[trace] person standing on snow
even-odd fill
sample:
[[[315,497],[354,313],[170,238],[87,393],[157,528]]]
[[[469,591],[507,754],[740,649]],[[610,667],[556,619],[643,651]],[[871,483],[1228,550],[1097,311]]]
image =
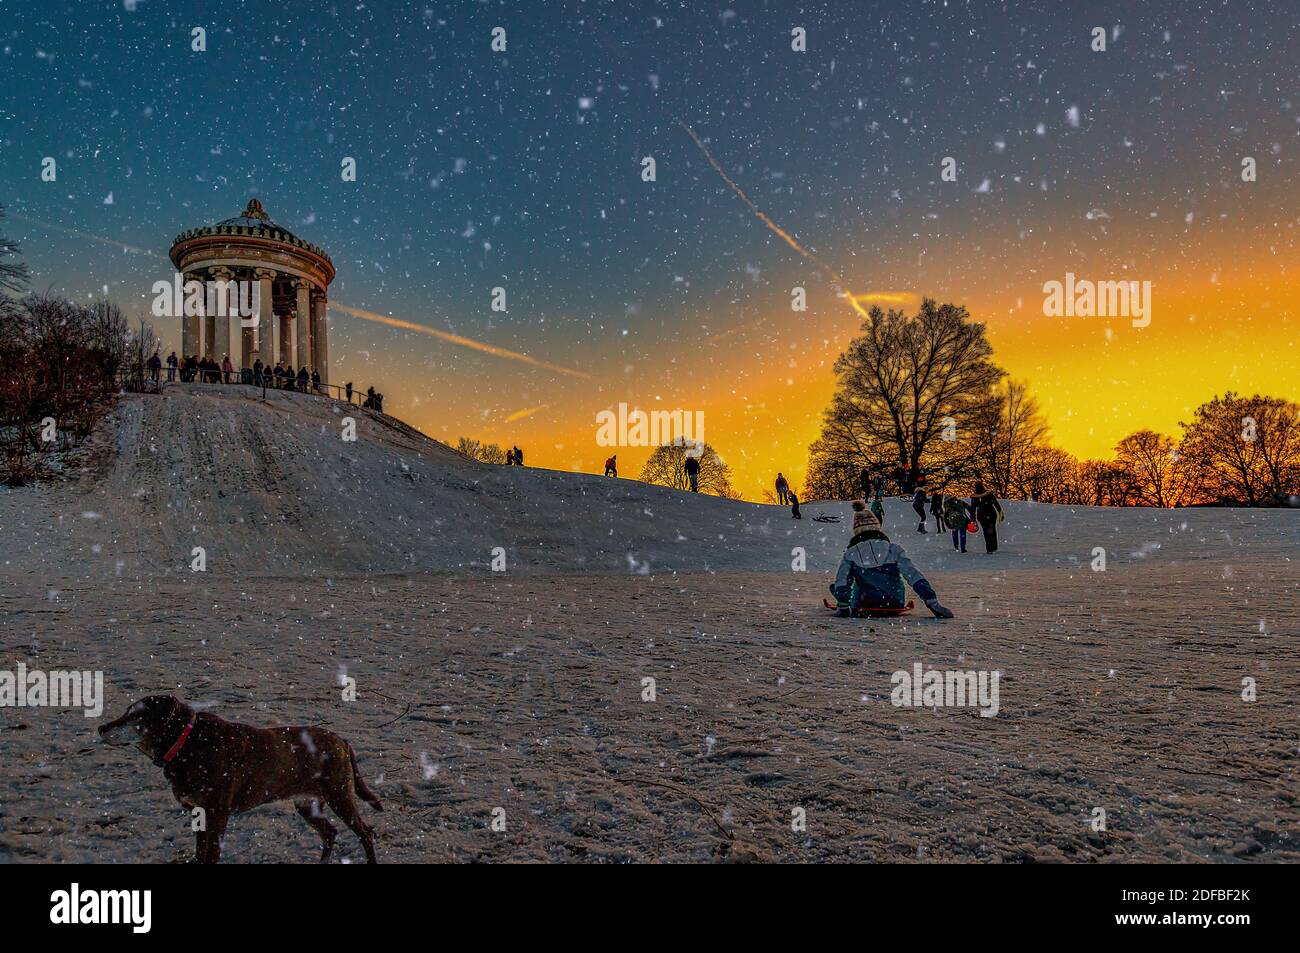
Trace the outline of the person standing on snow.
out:
[[[849,616],[853,610],[862,608],[901,609],[905,604],[904,578],[936,617],[953,618],[953,612],[941,604],[933,587],[914,565],[901,546],[891,542],[883,532],[878,521],[861,499],[852,502],[853,512],[853,535],[842,558],[836,578],[829,588],[836,599],[838,615]]]
[[[799,507],[799,502],[797,497],[793,490],[788,490],[787,494],[792,510],[792,518],[797,519],[802,519],[801,513]]]
[[[876,494],[870,506],[870,511],[876,518],[879,524],[883,526],[884,513],[883,502],[883,498],[878,485],[877,487]]]
[[[998,551],[997,524],[1004,519],[1004,513],[995,493],[991,490],[987,490],[982,482],[977,481],[974,486],[974,494],[971,499],[971,511],[983,534],[987,554]]]
[[[616,455],[613,455],[605,461],[604,475],[607,477],[617,478]]]
[[[943,511],[943,520],[951,532],[954,549],[964,553],[968,551],[966,547],[968,528],[970,517],[966,504],[962,498],[953,496],[944,498]]]
[[[781,472],[778,472],[775,484],[779,505],[788,505],[789,489],[789,484]]]
[[[945,531],[944,508],[944,502],[945,498],[941,491],[937,491],[930,496],[930,513],[934,518],[936,522],[936,533],[941,534]]]
[[[698,458],[692,455],[688,454],[685,459],[684,464],[684,469],[688,479],[690,491],[698,493],[698,481],[700,469],[700,463]]]
[[[917,528],[917,532],[923,534],[927,533],[926,523],[927,519],[926,512],[926,504],[927,498],[925,490],[923,486],[917,486],[914,492],[912,502],[912,508],[917,515],[919,522]]]

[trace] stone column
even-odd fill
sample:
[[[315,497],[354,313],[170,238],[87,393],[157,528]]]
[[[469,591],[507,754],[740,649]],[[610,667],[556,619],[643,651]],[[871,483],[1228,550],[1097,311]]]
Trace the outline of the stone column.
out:
[[[224,300],[218,291],[216,312],[214,324],[214,343],[212,349],[212,357],[220,364],[230,353],[230,316],[233,306],[232,300],[235,289],[228,288]],[[232,269],[222,266],[210,268],[210,277],[212,281],[231,282],[233,275]]]
[[[247,323],[253,321],[253,316],[246,317],[240,314],[239,318],[240,336],[240,369],[251,369],[256,356],[256,343],[255,336],[256,328]],[[251,272],[246,269],[241,269],[241,281],[252,283]],[[252,294],[249,294],[250,307]]]
[[[189,314],[185,312],[184,307],[186,296],[182,296],[182,344],[180,357],[184,358],[201,353],[202,343],[202,316],[198,314]],[[201,280],[192,273],[182,274],[182,287],[191,280]]]
[[[268,269],[255,269],[254,278],[259,282],[260,306],[259,323],[256,329],[258,344],[258,355],[263,364],[273,368],[275,361],[275,350],[274,346],[276,327],[273,298],[273,280],[276,272]]]
[[[287,365],[292,365],[294,358],[294,334],[295,328],[293,314],[279,316],[279,359]]]
[[[307,280],[299,278],[294,280],[294,286],[296,290],[296,357],[295,368],[310,366],[311,358],[310,315],[310,297],[311,285]]]
[[[315,369],[319,372],[322,384],[328,383],[328,338],[327,315],[327,298],[324,293],[315,295],[312,302],[313,308],[312,341],[313,349],[312,360]]]

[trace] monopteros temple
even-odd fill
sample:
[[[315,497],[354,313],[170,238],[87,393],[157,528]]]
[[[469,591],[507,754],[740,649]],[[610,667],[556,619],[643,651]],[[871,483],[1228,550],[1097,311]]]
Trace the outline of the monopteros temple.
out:
[[[236,316],[238,347],[231,348],[231,318],[228,314],[187,315],[182,318],[183,355],[207,356],[219,361],[227,354],[242,368],[251,367],[258,357],[269,366],[281,361],[296,368],[305,366],[319,372],[322,383],[329,383],[327,303],[328,287],[336,272],[330,258],[321,248],[298,237],[271,220],[255,197],[240,216],[181,233],[170,250],[170,259],[186,281],[257,281],[262,311],[256,327],[240,327]]]

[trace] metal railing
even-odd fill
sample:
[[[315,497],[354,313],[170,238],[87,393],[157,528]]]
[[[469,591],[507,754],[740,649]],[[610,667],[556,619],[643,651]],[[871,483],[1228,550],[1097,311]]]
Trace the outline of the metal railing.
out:
[[[124,390],[159,393],[169,384],[190,383],[216,387],[247,386],[259,388],[264,391],[286,391],[329,398],[361,407],[380,408],[373,406],[366,391],[353,388],[350,392],[346,386],[325,383],[313,384],[308,380],[284,377],[277,378],[272,374],[257,375],[250,369],[225,372],[194,370],[183,377],[180,369],[164,368],[156,372],[146,369],[142,376],[134,367],[119,372],[118,381]]]

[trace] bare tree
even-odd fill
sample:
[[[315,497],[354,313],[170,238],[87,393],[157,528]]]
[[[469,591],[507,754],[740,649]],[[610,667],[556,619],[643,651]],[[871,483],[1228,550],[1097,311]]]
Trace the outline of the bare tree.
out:
[[[128,391],[141,392],[149,388],[148,360],[158,351],[159,343],[152,327],[141,319],[138,328],[129,330],[124,334],[124,345],[121,356],[117,359],[120,363],[124,386]],[[105,357],[105,363],[110,365],[113,361],[113,357]]]
[[[10,262],[5,259],[16,256],[20,252],[19,244],[0,235],[0,299],[6,298],[5,292],[20,292],[26,287],[29,275],[26,265],[20,262]],[[0,219],[4,218],[4,206],[0,206]]]
[[[990,401],[970,415],[970,444],[978,475],[1001,496],[1027,498],[1033,493],[1030,484],[1030,466],[1035,452],[1045,445],[1048,427],[1035,398],[1030,394],[1027,383],[1008,379],[995,389]]]
[[[1129,470],[1110,461],[1096,460],[1086,460],[1081,463],[1079,469],[1079,478],[1085,505],[1122,507],[1132,505],[1134,501],[1134,478]]]
[[[1079,481],[1079,461],[1072,454],[1055,447],[1040,445],[1032,448],[1028,451],[1023,462],[1023,479],[1025,491],[1029,498],[1047,503],[1068,504],[1082,504],[1088,501]]]
[[[125,314],[117,305],[105,299],[100,299],[92,304],[85,312],[86,330],[86,346],[94,355],[101,377],[112,382],[127,364],[128,356],[135,357],[146,344],[156,347],[156,339],[152,328],[141,319],[138,333],[133,331]],[[154,353],[152,349],[140,356],[139,369],[143,378],[145,361]]]
[[[964,456],[960,442],[940,439],[947,430],[961,432],[966,421],[985,408],[1004,372],[990,361],[992,352],[982,324],[970,321],[966,308],[925,299],[916,315],[907,317],[901,311],[873,308],[863,324],[863,335],[854,339],[836,362],[837,388],[824,420],[821,436],[811,449],[810,473],[817,469],[816,457],[825,456],[845,467],[878,466],[887,461],[899,470],[901,488],[910,492],[923,459],[928,468],[960,468]]]
[[[110,302],[102,301],[87,307],[45,293],[0,305],[0,440],[3,444],[5,477],[10,483],[25,482],[42,470],[41,453],[69,447],[71,438],[87,436],[103,416],[116,390],[118,377],[134,344],[135,349],[154,348],[153,330],[142,322],[139,333],[130,335],[124,313]],[[46,419],[53,419],[54,440],[43,439]]]
[[[690,488],[684,465],[688,452],[696,452],[695,445],[679,438],[672,443],[657,447],[646,462],[638,477],[641,481],[684,490]],[[702,450],[698,452],[700,467],[698,482],[700,492],[736,499],[740,494],[732,487],[730,467],[724,462],[711,445],[704,443]]]
[[[1169,437],[1150,430],[1142,430],[1124,437],[1116,447],[1116,464],[1130,472],[1134,502],[1138,505],[1161,507],[1177,506],[1184,501],[1184,468],[1180,466],[1179,455],[1173,440]]]
[[[838,456],[819,439],[810,448],[809,466],[805,479],[804,488],[809,500],[849,500],[859,498],[863,495],[860,477],[861,465],[847,456]],[[868,469],[882,469],[878,464],[873,468],[869,462]]]
[[[458,440],[455,450],[468,457],[483,463],[502,465],[506,463],[506,451],[496,444],[485,444],[478,440],[461,436]]]
[[[1295,402],[1257,395],[1248,399],[1229,392],[1198,407],[1191,423],[1181,423],[1184,432],[1179,449],[1186,463],[1193,496],[1204,502],[1238,503],[1251,506],[1280,501],[1300,491],[1300,434],[1297,419],[1300,409]]]

